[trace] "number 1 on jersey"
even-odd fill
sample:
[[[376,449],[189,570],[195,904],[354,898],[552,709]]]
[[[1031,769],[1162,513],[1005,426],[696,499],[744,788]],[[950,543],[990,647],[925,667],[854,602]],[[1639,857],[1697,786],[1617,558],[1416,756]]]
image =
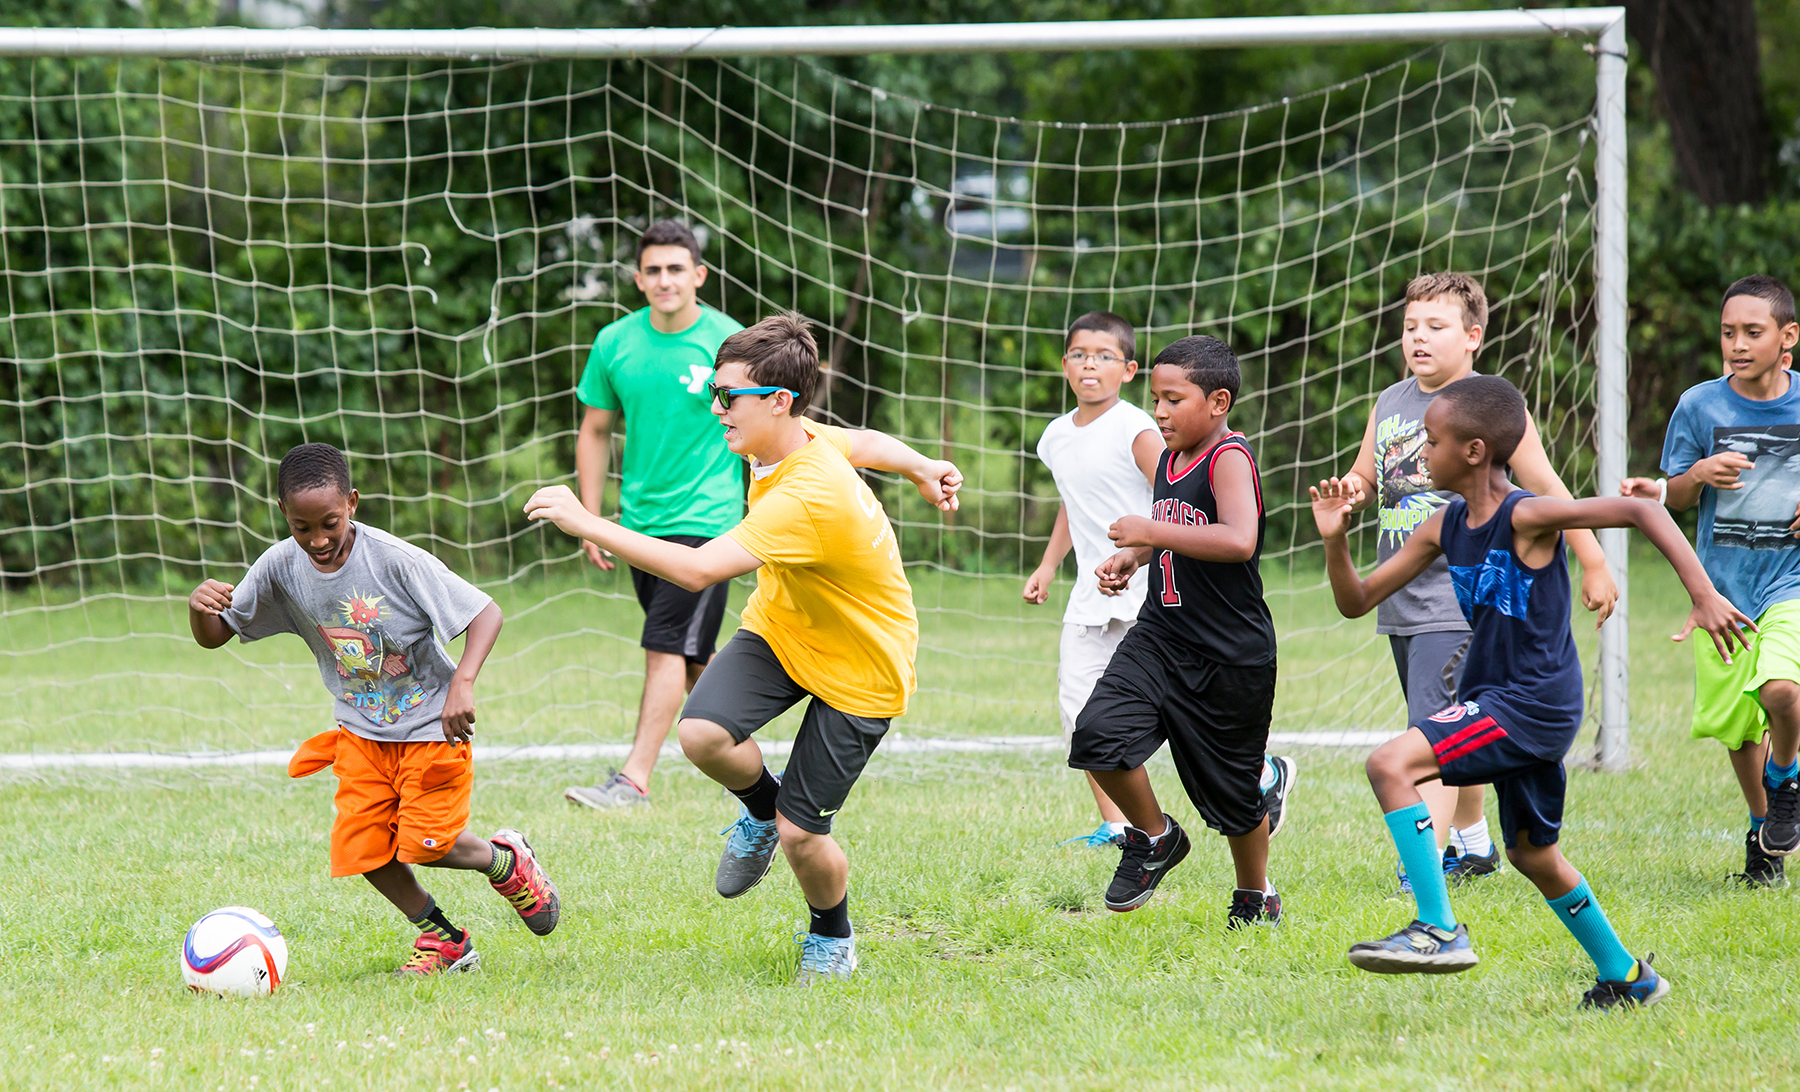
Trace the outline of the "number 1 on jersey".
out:
[[[1163,588],[1161,595],[1162,605],[1169,607],[1179,606],[1181,601],[1179,592],[1175,586],[1173,564],[1171,550],[1159,551],[1158,560],[1161,569]]]

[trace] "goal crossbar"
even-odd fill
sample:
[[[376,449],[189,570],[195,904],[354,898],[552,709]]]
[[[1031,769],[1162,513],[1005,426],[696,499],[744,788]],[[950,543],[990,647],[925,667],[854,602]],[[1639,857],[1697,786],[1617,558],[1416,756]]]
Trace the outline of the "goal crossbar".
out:
[[[0,57],[41,58],[112,57],[237,60],[368,57],[490,60],[731,58],[886,54],[1201,49],[1574,37],[1594,39],[1588,50],[1596,57],[1596,152],[1595,265],[1597,477],[1601,488],[1624,477],[1627,470],[1625,8],[1611,7],[1239,18],[868,26],[575,29],[265,29],[225,27],[164,29],[0,27]],[[1621,528],[1598,532],[1621,593],[1614,618],[1601,632],[1599,764],[1618,770],[1629,764],[1627,534]]]

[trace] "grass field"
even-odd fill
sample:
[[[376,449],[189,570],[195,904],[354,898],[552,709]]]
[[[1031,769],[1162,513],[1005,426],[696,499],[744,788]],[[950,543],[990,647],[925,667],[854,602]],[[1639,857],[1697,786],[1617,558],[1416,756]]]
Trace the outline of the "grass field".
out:
[[[427,874],[444,907],[479,937],[481,972],[422,984],[389,979],[412,934],[365,884],[325,877],[330,778],[291,782],[274,771],[130,774],[39,772],[0,779],[0,843],[12,847],[13,880],[0,895],[0,1088],[868,1088],[1792,1088],[1800,1085],[1791,1043],[1797,993],[1789,963],[1800,937],[1790,891],[1737,891],[1722,881],[1741,863],[1742,808],[1719,749],[1685,739],[1689,654],[1665,641],[1684,612],[1667,570],[1642,557],[1634,568],[1634,769],[1623,775],[1572,772],[1566,844],[1631,948],[1656,951],[1675,992],[1648,1013],[1578,1014],[1592,967],[1524,880],[1508,871],[1456,897],[1484,963],[1463,977],[1390,979],[1350,969],[1344,946],[1403,924],[1411,909],[1392,895],[1392,856],[1354,752],[1306,750],[1291,825],[1275,843],[1271,871],[1288,904],[1281,930],[1229,936],[1221,928],[1232,876],[1222,841],[1209,833],[1146,909],[1115,916],[1098,906],[1111,854],[1053,844],[1092,825],[1080,788],[1053,755],[878,756],[837,824],[849,851],[863,968],[852,984],[801,992],[789,986],[804,909],[785,866],[735,904],[716,899],[709,883],[730,810],[715,787],[677,761],[663,766],[655,811],[610,817],[570,809],[560,787],[594,771],[530,762],[496,763],[480,771],[474,826],[527,829],[564,893],[564,919],[554,936],[533,938],[476,876]],[[941,702],[924,732],[1053,732],[1046,693],[1053,654],[1036,632],[1008,653],[1043,665],[957,662],[1000,638],[966,615],[927,614],[926,705]],[[236,1004],[186,995],[175,968],[182,931],[205,910],[234,902],[258,906],[281,924],[293,948],[287,985],[269,1001]],[[1338,689],[1357,698],[1330,711],[1371,709],[1392,670],[1358,627],[1284,642],[1284,716],[1297,728]],[[183,717],[179,693],[155,698],[176,712],[137,719],[121,737],[160,747],[217,746],[264,745],[310,730],[320,709],[308,668],[267,668],[292,685],[290,722],[243,725]],[[87,714],[42,728],[16,668],[40,672],[45,658],[15,658],[5,750],[117,747]],[[219,670],[258,674],[224,652],[197,656],[171,639],[132,649],[119,674],[174,667],[203,681]],[[579,685],[612,685],[612,703],[632,704],[629,644],[595,637]],[[545,716],[493,728],[530,739],[623,738],[628,728]],[[526,655],[514,649],[493,689],[527,709]],[[75,696],[129,713],[137,683]],[[1193,820],[1165,759],[1152,768],[1179,819]],[[1319,617],[1324,602],[1289,596],[1290,632]],[[120,646],[78,645],[71,679]],[[955,704],[978,687],[996,700],[958,717]],[[521,612],[506,640],[529,636],[534,615]],[[35,647],[14,630],[6,648]]]

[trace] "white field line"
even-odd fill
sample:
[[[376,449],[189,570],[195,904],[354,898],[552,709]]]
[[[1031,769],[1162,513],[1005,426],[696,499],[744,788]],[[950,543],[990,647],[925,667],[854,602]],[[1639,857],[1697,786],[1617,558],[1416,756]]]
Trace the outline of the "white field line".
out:
[[[262,750],[237,752],[158,753],[152,752],[41,753],[0,753],[0,770],[63,769],[180,769],[206,767],[285,767],[291,756],[291,750]],[[1064,745],[1061,736],[1009,736],[958,738],[907,738],[898,734],[882,743],[877,754],[1009,753],[1062,751]],[[630,754],[629,743],[592,743],[586,744],[516,745],[478,745],[473,750],[479,762],[530,761],[572,762],[599,759],[623,759]],[[1270,733],[1271,748],[1306,747],[1371,748],[1391,738],[1397,733],[1381,731],[1332,730],[1324,731]],[[763,753],[777,757],[788,755],[792,746],[788,741],[762,742]],[[665,743],[663,757],[681,757],[678,746]]]

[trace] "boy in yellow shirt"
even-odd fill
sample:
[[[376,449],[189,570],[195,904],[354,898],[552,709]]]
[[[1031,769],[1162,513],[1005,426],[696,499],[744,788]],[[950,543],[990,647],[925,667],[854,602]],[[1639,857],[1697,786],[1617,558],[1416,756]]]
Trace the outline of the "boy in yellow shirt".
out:
[[[715,878],[718,894],[731,899],[749,891],[768,873],[777,845],[784,850],[811,911],[795,983],[850,978],[858,962],[847,910],[847,860],[830,833],[833,820],[877,745],[915,687],[916,615],[894,534],[879,501],[854,470],[862,466],[904,475],[938,508],[954,511],[961,475],[951,463],[930,459],[879,431],[838,429],[802,418],[820,375],[817,347],[804,319],[791,313],[773,316],[724,340],[714,361],[713,405],[730,450],[751,459],[747,517],[729,532],[695,548],[638,534],[588,512],[566,485],[541,489],[526,503],[527,516],[545,520],[681,587],[699,589],[757,570],[758,585],[744,609],[742,627],[710,662],[691,692],[677,730],[686,757],[742,802]],[[787,768],[779,779],[768,770],[752,733],[809,696]]]

